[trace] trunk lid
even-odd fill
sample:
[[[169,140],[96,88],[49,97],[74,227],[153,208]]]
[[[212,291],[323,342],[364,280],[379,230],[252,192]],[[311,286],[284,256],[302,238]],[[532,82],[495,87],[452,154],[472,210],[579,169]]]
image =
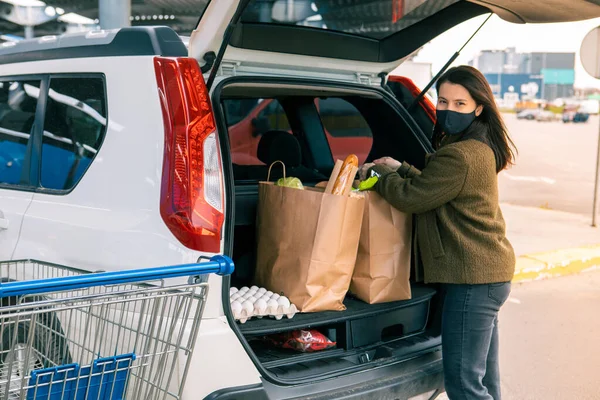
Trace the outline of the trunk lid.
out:
[[[505,20],[516,23],[541,23],[574,21],[600,17],[600,0],[594,0],[452,0],[212,0],[202,10],[202,15],[189,43],[189,54],[203,65],[212,63],[221,75],[248,74],[266,74],[316,76],[314,74],[365,83],[377,83],[376,75],[392,70],[419,48],[442,33],[467,20],[483,14],[495,13]],[[227,68],[220,69],[220,62],[225,60]]]

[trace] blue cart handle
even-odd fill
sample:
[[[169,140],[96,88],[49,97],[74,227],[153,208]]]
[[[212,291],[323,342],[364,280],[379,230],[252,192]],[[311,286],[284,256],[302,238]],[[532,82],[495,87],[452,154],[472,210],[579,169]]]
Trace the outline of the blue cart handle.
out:
[[[228,257],[219,255],[212,257],[209,261],[200,263],[120,271],[84,274],[73,276],[37,280],[8,282],[0,285],[0,298],[15,296],[19,296],[77,289],[107,285],[113,285],[138,282],[146,282],[170,278],[195,276],[213,273],[220,275],[230,275],[234,270],[234,262]]]

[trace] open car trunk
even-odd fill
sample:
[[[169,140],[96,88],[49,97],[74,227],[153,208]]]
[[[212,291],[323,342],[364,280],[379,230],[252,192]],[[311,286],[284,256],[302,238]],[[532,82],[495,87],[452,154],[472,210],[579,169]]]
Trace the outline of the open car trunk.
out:
[[[288,175],[300,178],[304,185],[312,186],[329,178],[335,159],[342,159],[352,153],[358,156],[360,164],[387,155],[402,159],[422,167],[428,140],[403,108],[383,90],[352,85],[337,85],[280,79],[239,77],[226,80],[214,90],[213,104],[218,121],[221,143],[228,143],[229,151],[224,156],[224,167],[231,166],[234,194],[227,202],[234,217],[226,231],[233,233],[233,243],[226,243],[226,250],[234,259],[236,269],[229,286],[224,284],[223,297],[228,304],[230,287],[252,286],[256,259],[256,213],[258,198],[258,182],[267,180],[268,166],[272,160],[281,159],[294,164],[290,150],[282,148],[265,150],[259,141],[267,131],[278,131],[296,137],[301,146],[300,165],[288,165]],[[291,382],[326,377],[413,356],[417,353],[436,350],[440,344],[439,332],[438,299],[436,287],[412,283],[412,300],[369,305],[348,294],[344,302],[347,310],[296,314],[292,319],[253,318],[244,323],[237,322],[229,315],[230,322],[249,352],[261,367],[276,380]],[[275,347],[263,339],[269,335],[307,328],[316,329],[337,343],[335,348],[312,353],[303,353]],[[271,181],[282,176],[281,168],[273,168]]]

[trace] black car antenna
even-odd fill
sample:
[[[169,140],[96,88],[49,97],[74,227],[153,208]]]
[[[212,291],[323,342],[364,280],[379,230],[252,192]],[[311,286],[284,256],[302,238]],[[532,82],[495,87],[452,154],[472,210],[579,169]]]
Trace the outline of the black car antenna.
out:
[[[453,55],[437,74],[433,78],[419,94],[410,105],[407,110],[411,111],[418,104],[419,104],[425,95],[449,67],[458,57],[462,51],[467,45],[477,34],[483,27],[492,16],[494,14],[490,13],[489,15],[477,29],[468,39],[460,49],[456,52]]]

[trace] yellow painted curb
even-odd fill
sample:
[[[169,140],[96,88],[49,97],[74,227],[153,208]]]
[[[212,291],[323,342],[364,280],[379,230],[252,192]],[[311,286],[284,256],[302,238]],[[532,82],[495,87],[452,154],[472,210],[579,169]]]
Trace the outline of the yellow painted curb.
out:
[[[522,256],[518,257],[513,282],[524,282],[574,274],[586,271],[600,268],[600,245],[568,249],[559,250]]]

